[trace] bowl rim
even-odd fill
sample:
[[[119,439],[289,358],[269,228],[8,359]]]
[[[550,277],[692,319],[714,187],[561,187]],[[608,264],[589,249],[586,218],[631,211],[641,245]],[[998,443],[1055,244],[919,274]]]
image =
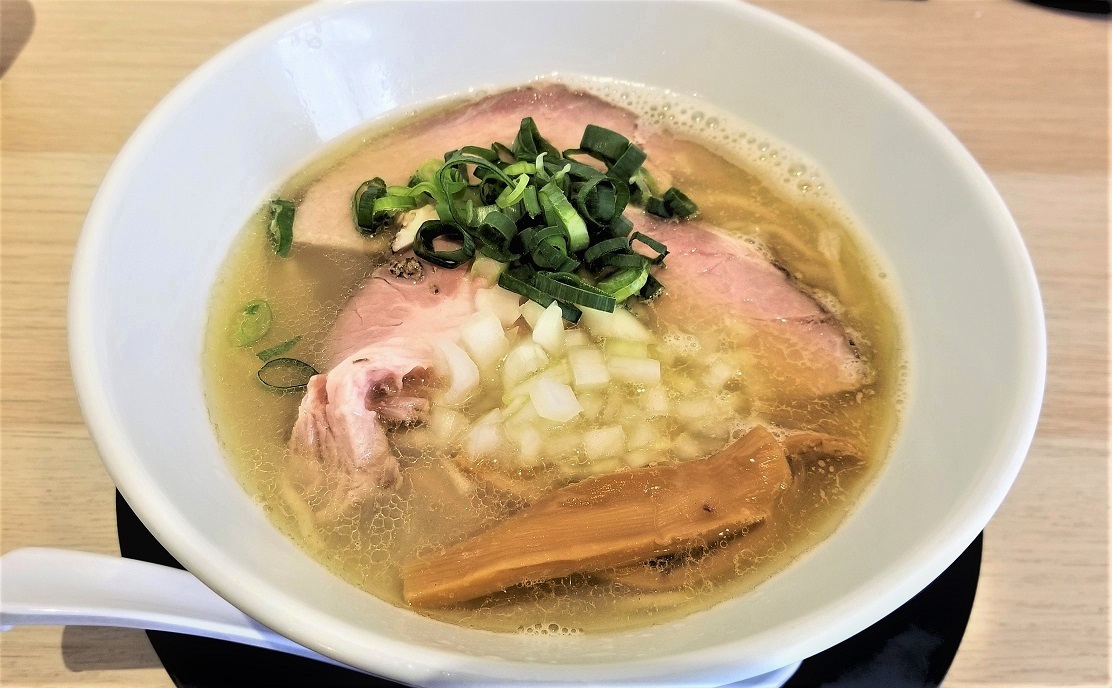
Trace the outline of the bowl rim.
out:
[[[742,644],[753,645],[753,638],[730,640],[707,648],[647,659],[611,661],[580,665],[540,665],[510,660],[478,658],[451,651],[413,645],[376,633],[374,646],[344,637],[330,617],[255,578],[252,572],[223,557],[176,511],[165,506],[158,483],[143,469],[143,462],[110,412],[111,404],[91,346],[96,328],[92,305],[97,263],[111,229],[110,219],[145,148],[158,136],[165,120],[188,107],[190,99],[227,65],[277,39],[291,28],[357,0],[314,3],[277,18],[243,36],[195,69],[152,109],[121,149],[101,184],[86,217],[75,251],[68,298],[69,354],[79,402],[91,434],[109,474],[141,520],[187,569],[227,600],[273,630],[321,654],[392,679],[413,683],[457,673],[552,681],[603,680],[667,675],[692,676],[746,660],[746,666],[759,673],[783,667],[828,647],[876,622],[924,587],[954,561],[990,520],[1015,480],[1033,438],[1044,393],[1046,369],[1046,334],[1043,307],[1034,268],[1013,218],[983,169],[949,129],[901,86],[862,59],[814,31],[762,8],[727,0],[705,0],[741,20],[755,23],[813,48],[869,80],[928,133],[998,219],[985,228],[995,233],[1016,274],[1021,319],[1034,325],[1029,337],[1018,345],[1026,400],[1012,419],[1019,431],[1008,438],[998,455],[1011,457],[996,479],[993,495],[964,505],[950,516],[955,530],[944,543],[932,543],[884,570],[890,585],[837,601],[837,621],[823,626],[805,642],[791,641],[793,630],[782,625],[765,631],[757,653],[739,651]],[[811,612],[806,618],[831,615],[828,608]]]

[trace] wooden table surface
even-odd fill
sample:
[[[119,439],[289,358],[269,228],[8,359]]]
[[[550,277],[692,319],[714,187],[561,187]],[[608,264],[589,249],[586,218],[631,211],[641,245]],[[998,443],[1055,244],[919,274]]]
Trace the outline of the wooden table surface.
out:
[[[1038,271],[1046,306],[1050,353],[1046,402],[1033,449],[1012,493],[987,530],[981,583],[967,633],[946,686],[1109,686],[1108,166],[1109,24],[1098,19],[1049,10],[1015,0],[763,0],[759,3],[815,29],[867,59],[908,88],[951,127],[987,169],[1018,221]],[[85,211],[114,156],[141,118],[183,77],[234,39],[302,3],[264,0],[162,2],[115,0],[3,0],[0,10],[1,211],[0,220],[2,431],[0,438],[0,550],[35,545],[117,553],[112,483],[100,463],[76,403],[66,352],[66,290],[72,254]],[[0,638],[0,681],[6,686],[171,686],[142,632],[110,629],[16,629]]]

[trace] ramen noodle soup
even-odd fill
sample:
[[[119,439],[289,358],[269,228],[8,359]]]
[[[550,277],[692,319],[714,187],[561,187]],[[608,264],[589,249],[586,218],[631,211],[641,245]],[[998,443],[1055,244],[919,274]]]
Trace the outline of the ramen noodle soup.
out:
[[[899,415],[905,367],[897,314],[880,266],[811,164],[702,103],[623,83],[543,81],[410,114],[336,146],[291,179],[238,236],[214,290],[203,361],[211,418],[242,483],[284,532],[335,574],[387,602],[447,622],[492,631],[549,634],[590,633],[644,626],[700,611],[763,582],[833,532],[883,464]]]

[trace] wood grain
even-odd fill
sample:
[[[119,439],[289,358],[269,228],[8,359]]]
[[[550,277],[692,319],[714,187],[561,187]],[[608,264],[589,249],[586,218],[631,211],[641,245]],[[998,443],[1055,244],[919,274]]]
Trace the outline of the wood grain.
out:
[[[969,629],[946,685],[958,688],[1018,686],[1105,686],[1109,684],[1108,269],[1108,23],[1011,0],[764,0],[758,3],[815,29],[859,54],[904,85],[947,123],[985,166],[1009,204],[1028,242],[1043,289],[1049,329],[1050,369],[1043,417],[1027,466],[987,533],[982,579]],[[82,421],[69,375],[65,322],[66,287],[74,245],[85,211],[111,159],[143,116],[173,85],[211,55],[250,30],[302,3],[266,0],[166,2],[111,0],[44,0],[34,3],[31,37],[0,85],[0,550],[38,544],[117,553],[112,488]],[[21,629],[0,636],[0,683],[6,686],[171,686],[143,635],[129,630]],[[4,0],[0,12],[5,48],[29,28],[25,1]]]

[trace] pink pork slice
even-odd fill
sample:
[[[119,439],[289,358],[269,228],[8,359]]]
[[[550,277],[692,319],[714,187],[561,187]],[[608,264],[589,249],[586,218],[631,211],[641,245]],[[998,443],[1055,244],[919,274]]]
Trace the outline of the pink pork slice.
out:
[[[291,475],[321,521],[333,520],[371,497],[377,489],[394,486],[401,476],[398,461],[391,451],[386,434],[387,428],[426,421],[429,408],[428,386],[435,383],[435,368],[438,358],[435,342],[440,337],[454,338],[459,327],[475,310],[474,295],[479,283],[470,279],[464,269],[445,270],[424,264],[419,275],[399,274],[399,267],[418,265],[411,252],[378,269],[355,291],[339,315],[328,340],[328,371],[310,378],[291,436]]]
[[[400,473],[397,458],[391,454],[385,430],[392,424],[422,422],[428,409],[427,392],[439,360],[434,341],[441,337],[454,338],[459,326],[475,311],[475,285],[463,269],[444,270],[425,264],[419,278],[392,274],[392,263],[379,269],[355,291],[336,321],[329,338],[327,371],[311,379],[290,439],[295,479],[320,519],[334,518],[398,481]],[[669,291],[656,305],[659,316],[682,325],[698,322],[700,314],[733,314],[762,332],[762,355],[782,358],[813,379],[800,385],[800,393],[815,395],[851,389],[863,383],[863,370],[838,323],[756,249],[701,222],[663,222],[643,214],[633,217],[639,226],[668,244],[672,252],[660,274]],[[663,161],[666,142],[638,123],[631,112],[558,84],[541,83],[531,87],[492,95],[457,111],[440,113],[398,127],[390,142],[365,148],[338,164],[307,189],[297,209],[294,244],[364,250],[364,241],[350,223],[351,194],[364,180],[377,175],[394,184],[405,183],[420,163],[466,144],[486,145],[497,140],[510,145],[524,116],[533,116],[541,133],[560,150],[577,146],[585,125],[594,123],[632,136],[651,155]]]
[[[868,381],[870,372],[836,317],[794,284],[790,277],[754,246],[698,220],[683,221],[663,220],[643,212],[633,216],[636,228],[668,245],[669,253],[662,267],[655,274],[665,286],[665,291],[654,303],[654,311],[663,322],[690,331],[712,331],[723,324],[744,327],[746,349],[752,352],[752,364],[779,393],[794,397],[815,397],[855,390]]]

